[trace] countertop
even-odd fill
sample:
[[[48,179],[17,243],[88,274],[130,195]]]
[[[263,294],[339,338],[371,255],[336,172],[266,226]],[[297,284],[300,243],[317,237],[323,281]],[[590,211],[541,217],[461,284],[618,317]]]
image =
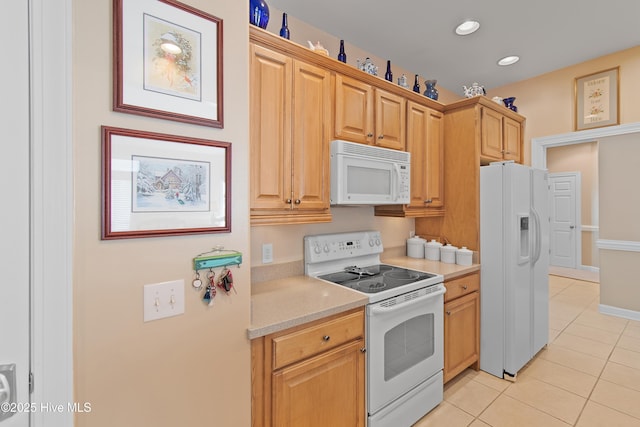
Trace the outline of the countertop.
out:
[[[252,284],[251,309],[251,325],[248,329],[248,338],[253,339],[335,314],[366,305],[368,301],[367,296],[347,288],[303,275],[299,275],[260,283]],[[480,265],[463,266],[401,256],[396,256],[385,258],[383,253],[381,260],[385,263],[443,275],[445,281],[480,270]]]

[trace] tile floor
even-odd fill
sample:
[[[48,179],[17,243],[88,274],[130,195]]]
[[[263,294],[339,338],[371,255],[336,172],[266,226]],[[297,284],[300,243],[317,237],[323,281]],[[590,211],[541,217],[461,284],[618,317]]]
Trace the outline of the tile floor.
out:
[[[520,371],[515,382],[503,380],[481,371],[467,370],[445,385],[443,403],[416,423],[413,427],[464,427],[556,427],[576,426],[581,427],[640,427],[640,322],[599,314],[598,309],[599,287],[597,283],[550,275],[550,328],[549,345]]]

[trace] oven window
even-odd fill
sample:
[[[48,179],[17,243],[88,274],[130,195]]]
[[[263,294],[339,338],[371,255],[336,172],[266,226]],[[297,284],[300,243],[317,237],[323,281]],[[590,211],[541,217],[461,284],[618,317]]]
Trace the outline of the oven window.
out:
[[[385,335],[384,340],[384,379],[387,381],[434,355],[435,340],[434,333],[434,314],[431,313],[418,316],[410,319],[388,331]]]

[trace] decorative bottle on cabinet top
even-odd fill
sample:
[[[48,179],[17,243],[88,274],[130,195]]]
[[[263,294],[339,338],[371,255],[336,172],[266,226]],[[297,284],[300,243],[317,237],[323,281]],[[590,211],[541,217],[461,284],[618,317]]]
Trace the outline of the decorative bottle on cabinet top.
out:
[[[264,0],[250,0],[249,20],[251,24],[258,26],[261,28],[266,29],[269,19],[269,8],[267,4]]]
[[[344,40],[340,40],[340,46],[339,53],[337,59],[342,62],[345,63],[346,63],[347,60],[345,51],[344,46]]]
[[[287,39],[290,39],[290,31],[288,27],[288,20],[287,13],[283,13],[282,20],[282,26],[280,30],[280,36]]]
[[[434,100],[438,100],[439,95],[438,91],[435,87],[437,80],[427,80],[425,81],[426,89],[424,95],[429,98]]]
[[[393,81],[393,77],[391,69],[391,61],[389,60],[387,60],[387,67],[385,75],[385,80],[392,82]]]
[[[419,75],[415,74],[415,79],[413,89],[414,92],[420,93]]]

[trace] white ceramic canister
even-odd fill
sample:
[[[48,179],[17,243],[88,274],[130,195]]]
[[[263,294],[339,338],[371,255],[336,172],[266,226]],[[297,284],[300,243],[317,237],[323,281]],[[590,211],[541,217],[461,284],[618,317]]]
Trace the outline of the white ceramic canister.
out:
[[[466,266],[470,266],[472,263],[472,258],[473,252],[465,247],[463,245],[463,247],[457,250],[456,253],[456,264]]]
[[[440,249],[442,246],[442,244],[433,239],[429,242],[425,243],[425,258],[429,260],[438,261],[440,260]]]
[[[440,249],[440,253],[441,261],[444,263],[456,264],[456,252],[458,248],[457,247],[450,244],[449,244],[442,246]]]
[[[407,239],[407,256],[414,258],[424,258],[425,239],[421,238],[418,236],[414,236],[414,237]]]

